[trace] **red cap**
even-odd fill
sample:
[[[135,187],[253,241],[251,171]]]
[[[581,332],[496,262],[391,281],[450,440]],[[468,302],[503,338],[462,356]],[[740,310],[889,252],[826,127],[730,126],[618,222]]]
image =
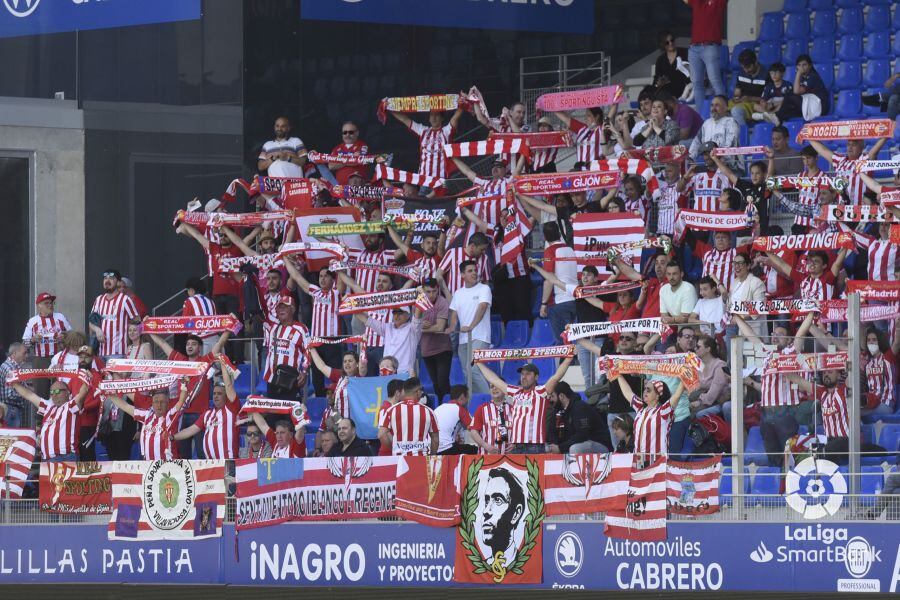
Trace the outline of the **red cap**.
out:
[[[288,294],[283,294],[280,299],[278,304],[283,304],[287,306],[294,306],[294,300],[292,296]]]
[[[36,297],[35,304],[40,304],[40,303],[48,300],[52,301],[56,301],[56,297],[48,292],[42,292]]]

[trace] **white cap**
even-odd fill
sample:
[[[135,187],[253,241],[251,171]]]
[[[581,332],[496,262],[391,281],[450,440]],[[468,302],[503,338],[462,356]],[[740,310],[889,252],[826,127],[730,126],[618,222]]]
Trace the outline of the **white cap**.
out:
[[[218,199],[212,197],[206,204],[204,208],[205,212],[210,213],[215,211],[224,204]]]

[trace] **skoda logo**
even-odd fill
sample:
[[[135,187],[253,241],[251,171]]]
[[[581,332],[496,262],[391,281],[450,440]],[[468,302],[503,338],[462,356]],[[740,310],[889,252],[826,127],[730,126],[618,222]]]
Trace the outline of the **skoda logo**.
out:
[[[800,462],[786,476],[785,486],[786,502],[792,509],[801,514],[806,519],[818,519],[835,514],[841,507],[844,495],[847,491],[847,483],[835,463],[825,460],[809,457]],[[801,478],[806,478],[805,488],[801,489]],[[826,482],[831,489],[831,494],[827,493]],[[810,499],[819,502],[809,502],[806,497]]]
[[[578,536],[574,532],[566,531],[558,538],[555,548],[555,560],[557,569],[563,577],[570,578],[578,574],[582,566],[584,558],[582,542]]]
[[[20,18],[27,17],[36,9],[40,2],[40,0],[3,0],[3,2],[9,12],[14,16]]]

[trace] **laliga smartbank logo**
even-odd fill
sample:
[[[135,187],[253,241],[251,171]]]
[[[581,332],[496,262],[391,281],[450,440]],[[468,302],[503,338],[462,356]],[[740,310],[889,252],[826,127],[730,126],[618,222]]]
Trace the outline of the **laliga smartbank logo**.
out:
[[[3,0],[3,2],[8,11],[15,17],[22,18],[26,17],[33,13],[39,4],[41,0]]]
[[[804,519],[813,520],[835,515],[842,505],[844,495],[847,493],[847,484],[837,465],[830,461],[808,457],[802,461],[793,469],[788,472],[785,482],[786,502],[791,508],[802,515]],[[802,478],[807,478],[806,484],[801,491],[801,482]],[[831,489],[831,494],[827,493],[826,482]]]

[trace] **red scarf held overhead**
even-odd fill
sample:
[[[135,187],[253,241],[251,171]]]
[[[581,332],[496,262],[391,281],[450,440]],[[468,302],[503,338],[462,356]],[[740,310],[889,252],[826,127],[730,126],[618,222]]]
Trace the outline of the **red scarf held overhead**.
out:
[[[329,154],[312,151],[306,155],[308,161],[314,164],[319,164],[338,163],[347,166],[361,166],[373,164],[378,155],[364,155],[355,153],[341,154]]]
[[[479,102],[479,98],[475,96],[468,96],[457,93],[440,94],[400,97],[389,97],[382,99],[377,109],[377,115],[380,122],[385,125],[387,118],[387,112],[402,112],[406,113],[440,111],[453,111],[459,108],[470,110],[473,103]]]
[[[531,151],[526,141],[519,138],[513,139],[492,139],[481,141],[444,144],[444,151],[447,157],[460,157],[485,156],[503,154],[518,154],[525,157],[526,160],[530,162],[531,156]]]
[[[814,250],[829,250],[844,248],[851,250],[855,249],[855,241],[852,233],[844,232],[825,232],[816,234],[802,235],[789,235],[762,237],[754,239],[752,246],[754,250],[766,252],[776,252],[780,250],[805,251]],[[895,226],[892,226],[891,232],[893,236]]]
[[[893,136],[895,127],[894,119],[867,119],[865,120],[856,120],[810,123],[804,124],[797,136],[797,142],[802,143],[808,140],[857,140],[866,139],[889,138]]]
[[[488,141],[499,140],[523,140],[531,150],[549,148],[557,148],[568,147],[572,145],[572,140],[571,133],[567,130],[563,131],[536,132],[522,133],[516,133],[508,132],[504,133],[492,132],[489,134]]]
[[[562,345],[537,348],[497,349],[481,349],[472,351],[472,363],[478,363],[491,362],[505,360],[532,360],[542,358],[566,358],[574,356],[575,348],[573,345]]]
[[[571,193],[593,190],[611,189],[617,187],[619,183],[619,171],[591,171],[549,174],[534,174],[515,176],[513,182],[513,186],[516,192],[528,195],[549,195]]]
[[[413,173],[385,166],[383,163],[379,163],[376,167],[373,181],[379,181],[383,180],[390,181],[397,181],[421,187],[427,187],[431,189],[437,188],[444,185],[444,180],[441,178],[427,176],[417,173]]]

